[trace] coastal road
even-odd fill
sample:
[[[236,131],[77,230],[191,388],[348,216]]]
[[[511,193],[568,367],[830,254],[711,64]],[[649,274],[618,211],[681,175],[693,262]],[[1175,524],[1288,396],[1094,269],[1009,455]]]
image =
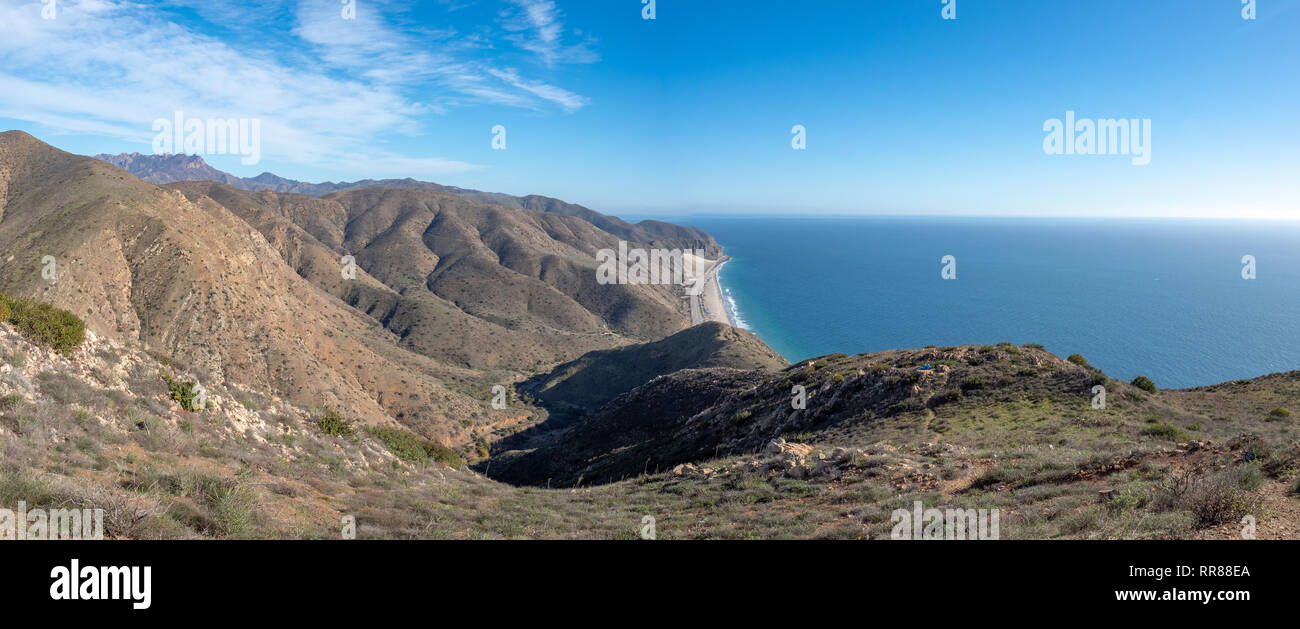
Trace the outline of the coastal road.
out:
[[[710,320],[727,322],[725,313],[722,309],[722,296],[717,274],[721,268],[730,258],[725,256],[712,262],[711,266],[706,270],[701,281],[702,290],[696,295],[687,294],[690,301],[691,324],[696,325]],[[719,312],[711,312],[715,308]]]

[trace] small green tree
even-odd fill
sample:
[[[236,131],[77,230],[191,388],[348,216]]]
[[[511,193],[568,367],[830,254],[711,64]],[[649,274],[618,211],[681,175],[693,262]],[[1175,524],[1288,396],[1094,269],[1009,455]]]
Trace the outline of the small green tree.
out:
[[[1131,384],[1136,387],[1149,393],[1156,393],[1158,389],[1154,382],[1145,376],[1138,376],[1131,381]]]

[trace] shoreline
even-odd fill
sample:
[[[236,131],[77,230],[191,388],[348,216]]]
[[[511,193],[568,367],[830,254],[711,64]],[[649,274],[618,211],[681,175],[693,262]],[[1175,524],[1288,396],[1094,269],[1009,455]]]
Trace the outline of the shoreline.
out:
[[[721,270],[723,265],[719,265],[716,275],[716,282],[723,311],[728,324],[735,328],[748,330],[748,327],[743,324],[742,321],[736,313],[736,307],[734,299],[730,297],[721,282]]]
[[[689,301],[688,307],[692,326],[709,321],[724,323],[734,326],[729,315],[724,303],[724,298],[718,278],[718,271],[731,259],[724,254],[718,260],[710,260],[703,258],[697,259],[710,265],[704,272],[702,279],[694,278],[693,282],[702,282],[702,287],[698,295],[686,294]],[[687,263],[689,268],[694,263]]]
[[[704,321],[714,321],[727,324],[735,327],[735,323],[726,305],[719,277],[720,270],[730,259],[724,255],[706,274],[705,286],[700,297],[701,307]]]

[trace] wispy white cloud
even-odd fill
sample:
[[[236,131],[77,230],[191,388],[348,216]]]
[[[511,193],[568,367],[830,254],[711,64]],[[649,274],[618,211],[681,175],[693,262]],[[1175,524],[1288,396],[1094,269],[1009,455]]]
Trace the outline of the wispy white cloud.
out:
[[[503,70],[491,69],[489,73],[510,86],[547,101],[558,104],[568,111],[575,111],[588,104],[588,99],[579,95],[561,88],[543,83],[524,79],[512,67]]]
[[[504,12],[503,26],[512,33],[508,38],[520,47],[536,54],[547,66],[559,63],[590,63],[598,60],[598,56],[590,47],[591,41],[585,41],[574,44],[565,44],[563,37],[565,31],[562,12],[553,0],[509,0],[516,10]]]
[[[453,28],[405,27],[392,17],[402,8],[381,0],[359,0],[355,20],[342,20],[338,0],[303,0],[295,5],[253,4],[219,0],[177,0],[144,4],[129,0],[59,0],[57,20],[42,19],[40,0],[0,0],[0,116],[31,121],[61,132],[91,133],[142,142],[152,137],[152,122],[183,109],[187,118],[261,118],[264,158],[328,168],[361,162],[392,167],[391,174],[450,174],[475,168],[462,160],[385,153],[376,138],[420,135],[429,118],[454,108],[487,104],[528,109],[574,112],[589,100],[564,88],[525,76],[517,67],[501,68],[496,61],[491,32],[459,33]],[[531,35],[517,45],[549,65],[565,57],[562,24],[553,3],[541,3]],[[500,24],[495,37],[512,42],[523,33]],[[509,0],[510,11],[531,4]]]

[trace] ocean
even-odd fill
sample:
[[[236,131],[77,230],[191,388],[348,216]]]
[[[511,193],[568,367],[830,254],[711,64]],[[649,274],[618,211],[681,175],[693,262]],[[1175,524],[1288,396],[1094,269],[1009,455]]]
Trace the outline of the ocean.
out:
[[[1111,376],[1127,380],[1143,374],[1164,388],[1186,388],[1300,368],[1300,222],[1105,219],[694,216],[667,220],[698,226],[713,235],[733,259],[721,269],[720,282],[738,325],[753,332],[791,361],[837,352],[851,354],[930,345],[1039,343],[1060,356],[1079,353]],[[954,257],[956,279],[941,278],[945,255]],[[1243,279],[1243,255],[1255,259],[1255,279]]]

